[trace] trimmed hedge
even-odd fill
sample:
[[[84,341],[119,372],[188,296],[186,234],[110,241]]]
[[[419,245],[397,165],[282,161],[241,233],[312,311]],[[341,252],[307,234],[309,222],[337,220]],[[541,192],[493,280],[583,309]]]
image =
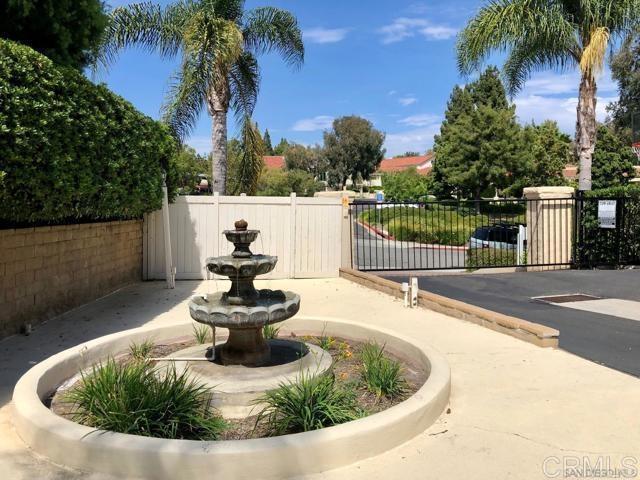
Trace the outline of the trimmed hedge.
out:
[[[640,264],[640,186],[630,185],[585,192],[584,199],[581,203],[582,213],[579,228],[579,239],[577,251],[577,264],[582,267],[613,266],[623,264]],[[618,229],[600,229],[598,219],[598,199],[619,199],[617,206]]]
[[[167,182],[172,194],[175,181],[175,169],[172,161],[177,145],[166,127],[137,111],[131,104],[101,85],[95,85],[76,71],[55,65],[46,57],[25,46],[0,39],[0,205],[0,223],[6,225],[64,223],[70,222],[138,218],[144,213],[161,208],[163,171],[168,170]]]

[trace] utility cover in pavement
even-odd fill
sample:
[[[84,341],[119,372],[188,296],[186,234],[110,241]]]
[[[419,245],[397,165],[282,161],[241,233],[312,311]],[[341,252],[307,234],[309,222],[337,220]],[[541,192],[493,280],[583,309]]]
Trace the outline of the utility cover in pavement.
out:
[[[594,300],[598,300],[602,298],[590,295],[582,294],[567,294],[565,295],[548,296],[538,297],[533,297],[534,300],[550,303],[564,303],[585,301]]]

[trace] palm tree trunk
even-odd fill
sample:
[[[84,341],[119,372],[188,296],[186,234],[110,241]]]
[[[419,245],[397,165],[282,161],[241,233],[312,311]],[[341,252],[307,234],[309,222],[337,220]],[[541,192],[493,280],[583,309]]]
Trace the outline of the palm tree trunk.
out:
[[[595,149],[597,128],[596,118],[597,92],[597,87],[595,79],[589,74],[583,74],[579,91],[579,98],[577,110],[577,122],[576,145],[579,162],[579,189],[583,191],[591,190],[592,186],[592,160]]]
[[[210,88],[208,98],[208,107],[212,122],[212,190],[222,195],[226,194],[227,164],[227,115],[229,104],[228,86],[224,86],[222,89]]]

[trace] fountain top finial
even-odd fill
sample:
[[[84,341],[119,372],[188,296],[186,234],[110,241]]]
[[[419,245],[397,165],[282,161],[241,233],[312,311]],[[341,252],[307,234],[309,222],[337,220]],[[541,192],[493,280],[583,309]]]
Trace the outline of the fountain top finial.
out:
[[[246,231],[248,226],[248,222],[242,218],[234,223],[234,228],[235,226],[236,231]]]

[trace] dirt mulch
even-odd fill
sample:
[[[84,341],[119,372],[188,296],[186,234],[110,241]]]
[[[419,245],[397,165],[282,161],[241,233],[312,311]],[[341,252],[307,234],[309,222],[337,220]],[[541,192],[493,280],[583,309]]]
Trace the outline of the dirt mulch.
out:
[[[402,366],[402,374],[406,382],[407,388],[403,396],[394,398],[380,397],[369,391],[361,378],[362,363],[359,356],[365,343],[349,339],[334,337],[323,338],[315,336],[300,337],[292,334],[286,336],[282,335],[277,338],[302,341],[320,346],[329,352],[333,359],[333,371],[338,385],[355,392],[357,406],[369,415],[385,410],[400,403],[417,392],[427,379],[428,374],[422,367],[393,352],[385,350],[386,356],[399,362]],[[236,440],[267,437],[269,432],[263,423],[256,426],[257,414],[243,419],[227,419],[228,427],[221,435],[220,440]],[[165,357],[177,351],[196,345],[195,339],[188,337],[182,337],[153,346],[148,358],[158,358]],[[63,401],[63,396],[70,386],[63,387],[51,395],[46,403],[56,414],[69,418],[72,413],[72,405]],[[133,357],[128,351],[116,356],[117,361],[127,362]]]

